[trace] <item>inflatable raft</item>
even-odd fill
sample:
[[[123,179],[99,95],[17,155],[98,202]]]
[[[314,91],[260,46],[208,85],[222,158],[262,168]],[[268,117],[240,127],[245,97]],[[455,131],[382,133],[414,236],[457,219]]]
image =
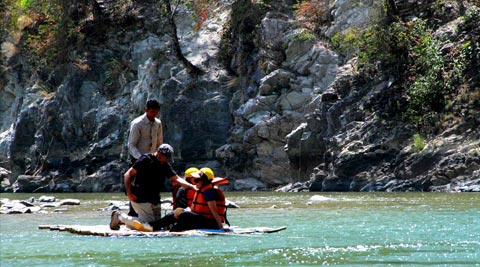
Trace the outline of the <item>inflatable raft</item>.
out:
[[[118,230],[111,230],[108,225],[40,225],[38,229],[45,230],[60,231],[80,235],[94,236],[117,237],[157,237],[180,236],[201,236],[224,235],[248,235],[274,233],[287,229],[285,226],[276,228],[264,227],[253,227],[249,228],[231,227],[229,233],[221,230],[209,229],[200,229],[177,232],[161,231],[149,232],[145,232],[129,229],[123,226]]]

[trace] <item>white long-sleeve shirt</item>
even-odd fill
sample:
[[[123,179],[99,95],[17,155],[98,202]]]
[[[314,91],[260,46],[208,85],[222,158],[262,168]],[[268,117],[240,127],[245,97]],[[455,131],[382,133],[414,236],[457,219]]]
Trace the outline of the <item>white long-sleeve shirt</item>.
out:
[[[149,153],[154,153],[160,144],[161,145],[163,142],[163,132],[162,127],[161,120],[155,117],[155,121],[151,121],[146,117],[146,113],[132,120],[130,127],[130,131],[128,141],[128,148],[131,156],[138,160],[142,154]]]

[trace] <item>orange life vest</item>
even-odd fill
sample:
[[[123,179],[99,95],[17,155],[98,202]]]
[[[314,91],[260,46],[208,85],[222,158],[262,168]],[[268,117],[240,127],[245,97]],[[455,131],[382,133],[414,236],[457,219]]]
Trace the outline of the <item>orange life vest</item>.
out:
[[[214,219],[213,215],[208,205],[202,193],[211,188],[215,189],[220,198],[219,200],[216,200],[217,212],[221,218],[222,222],[226,222],[226,206],[225,197],[223,193],[219,188],[215,187],[211,184],[203,187],[200,190],[196,191],[191,208],[192,212],[194,212],[203,216],[210,219]]]
[[[196,190],[195,190],[188,188],[186,191],[186,196],[188,207],[191,207],[196,193]]]

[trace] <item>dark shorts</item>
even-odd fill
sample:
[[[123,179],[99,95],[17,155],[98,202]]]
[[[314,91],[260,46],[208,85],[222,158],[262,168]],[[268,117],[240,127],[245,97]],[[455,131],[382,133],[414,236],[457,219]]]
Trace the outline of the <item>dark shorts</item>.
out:
[[[171,230],[172,231],[177,232],[175,231],[180,231],[196,229],[218,229],[218,227],[217,223],[215,219],[210,219],[196,213],[189,211],[184,211],[179,217],[179,218]]]

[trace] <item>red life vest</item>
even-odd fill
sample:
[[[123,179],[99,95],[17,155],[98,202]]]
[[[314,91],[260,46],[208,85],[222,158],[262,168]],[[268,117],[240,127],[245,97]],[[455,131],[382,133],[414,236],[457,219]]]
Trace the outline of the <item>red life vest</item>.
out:
[[[187,206],[185,207],[191,207],[196,191],[192,189],[188,188],[186,188],[185,191],[185,197]],[[172,198],[173,210],[174,210],[180,206],[178,206],[177,197],[177,193],[181,186],[177,184],[177,185],[174,186],[172,190]]]
[[[203,195],[203,192],[211,188],[215,189],[220,198],[219,200],[216,200],[217,211],[220,217],[222,222],[226,222],[226,206],[225,197],[222,191],[218,188],[213,186],[213,184],[209,184],[209,185],[202,187],[200,190],[196,191],[191,208],[192,212],[194,212],[203,216],[210,219],[214,219],[214,217],[208,205],[208,204]]]

